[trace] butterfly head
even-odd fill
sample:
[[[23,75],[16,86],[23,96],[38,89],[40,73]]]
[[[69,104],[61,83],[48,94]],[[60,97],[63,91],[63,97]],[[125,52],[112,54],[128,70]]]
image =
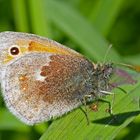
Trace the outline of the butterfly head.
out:
[[[104,64],[96,64],[94,67],[94,72],[93,76],[94,80],[94,88],[95,86],[94,91],[95,96],[100,96],[98,97],[102,96],[102,93],[99,91],[108,91],[109,89],[109,82],[113,73],[114,69],[113,63],[108,63]]]

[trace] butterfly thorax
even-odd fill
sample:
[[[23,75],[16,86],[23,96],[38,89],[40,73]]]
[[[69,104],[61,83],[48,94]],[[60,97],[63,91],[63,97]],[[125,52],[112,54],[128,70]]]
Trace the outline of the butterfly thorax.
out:
[[[106,64],[100,64],[94,65],[93,81],[94,83],[93,91],[93,95],[98,98],[99,97],[103,96],[103,93],[100,91],[108,91],[110,90],[110,86],[109,82],[113,73],[113,65],[112,63],[108,63]]]

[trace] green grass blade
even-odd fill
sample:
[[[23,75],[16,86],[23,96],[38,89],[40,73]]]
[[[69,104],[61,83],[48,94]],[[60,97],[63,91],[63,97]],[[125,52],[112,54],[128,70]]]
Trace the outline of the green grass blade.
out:
[[[21,1],[17,0],[12,0],[12,4],[14,13],[14,18],[16,30],[22,32],[29,32],[28,20],[28,16],[26,10],[27,10],[26,7],[27,9],[26,4],[26,0],[19,0]]]
[[[30,10],[30,15],[32,28],[32,32],[37,34],[40,35],[45,36],[49,36],[49,25],[46,23],[48,23],[47,16],[45,16],[45,14],[47,15],[42,7],[43,7],[43,5],[42,0],[38,0],[34,1],[35,0],[29,0],[31,1],[27,1],[29,2]]]
[[[0,130],[12,130],[28,132],[30,131],[30,127],[29,127],[26,125],[22,123],[20,122],[22,121],[20,121],[13,116],[8,110],[4,109],[1,108],[0,111]]]
[[[109,33],[110,29],[115,21],[120,11],[121,7],[121,6],[124,2],[124,0],[115,0],[117,1],[111,0],[99,0],[96,4],[96,8],[94,8],[90,15],[90,19],[98,30],[103,34],[106,35]]]
[[[47,9],[47,12],[49,15],[50,20],[66,34],[79,45],[82,50],[83,48],[83,53],[90,58],[95,59],[93,60],[103,61],[103,55],[104,57],[109,45],[107,41],[97,32],[95,28],[88,23],[87,20],[82,17],[78,11],[77,11],[71,7],[60,1],[48,0],[49,1],[45,1],[45,9]],[[109,53],[111,56],[111,60],[119,60],[119,57],[117,53],[112,48]]]
[[[115,102],[113,107],[113,111],[116,117],[116,121],[115,119],[107,115],[109,114],[104,110],[107,108],[107,104],[105,104],[101,103],[99,107],[100,111],[96,112],[96,113],[90,110],[89,109],[89,114],[91,122],[91,123],[88,127],[86,120],[86,119],[83,113],[80,109],[78,109],[59,119],[53,122],[51,126],[49,128],[40,139],[41,140],[61,139],[62,140],[72,140],[97,139],[101,139],[108,140],[112,139],[125,127],[140,113],[139,106],[139,101],[137,100],[139,97],[140,85],[140,81],[137,85],[133,86],[126,86],[124,90],[129,91],[127,95],[122,93],[119,93],[121,91],[115,91],[120,94],[116,94]],[[110,98],[106,98],[111,100],[111,96]]]

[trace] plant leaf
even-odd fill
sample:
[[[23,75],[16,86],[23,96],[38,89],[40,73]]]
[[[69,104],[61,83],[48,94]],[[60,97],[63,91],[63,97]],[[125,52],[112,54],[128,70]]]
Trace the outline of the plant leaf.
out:
[[[28,22],[27,18],[28,19],[27,13],[26,9],[27,11],[26,6],[26,0],[22,0],[20,1],[16,0],[12,0],[12,2],[14,9],[13,7],[14,13],[14,15],[16,27],[17,30],[23,32],[29,32],[29,27]]]
[[[96,112],[96,113],[90,110],[88,115],[89,115],[91,122],[89,126],[87,124],[86,119],[83,112],[79,109],[76,110],[61,118],[54,121],[47,131],[45,132],[41,138],[41,140],[59,139],[63,139],[63,140],[67,139],[71,140],[75,139],[79,140],[90,139],[103,139],[107,140],[108,139],[113,139],[120,132],[122,128],[126,127],[140,112],[139,107],[139,100],[140,82],[135,85],[129,85],[124,87],[128,94],[124,94],[117,90],[117,89],[113,92],[117,93],[115,97],[115,101],[113,106],[113,110],[115,117],[115,119],[109,116],[107,112],[105,112],[106,107],[107,109],[107,104],[100,104],[100,111]],[[110,100],[111,100],[111,96],[105,99]]]
[[[36,2],[33,1],[35,0],[31,0],[29,1],[28,1],[30,8],[29,8],[31,16],[30,19],[31,17],[31,21],[32,29],[33,33],[35,33],[39,35],[45,36],[49,36],[49,27],[48,23],[49,24],[47,19],[47,15],[46,17],[45,14],[43,7],[42,9],[43,5],[42,1],[38,0],[36,0]],[[39,9],[39,13],[38,10],[35,9]],[[45,16],[45,20],[44,18]]]
[[[13,130],[25,132],[29,132],[30,130],[30,128],[26,125],[21,122],[12,115],[7,109],[2,109],[1,107],[0,112],[0,130]]]
[[[110,0],[99,0],[97,4],[96,2],[96,7],[93,8],[93,12],[92,10],[90,14],[90,19],[98,30],[103,34],[106,35],[109,33],[110,29],[115,21],[121,8],[121,6],[124,2],[124,0],[116,0],[118,1]]]
[[[103,56],[105,56],[105,54],[109,46],[109,44],[96,30],[93,26],[88,23],[86,19],[80,15],[80,13],[71,7],[60,1],[50,0],[46,1],[45,2],[45,9],[47,9],[47,17],[58,27],[79,45],[80,45],[80,48],[83,49],[83,53],[88,57],[95,60],[102,61],[103,61]],[[120,60],[119,55],[115,52],[113,48],[112,48],[109,53],[110,55],[107,57],[111,56],[111,60]]]

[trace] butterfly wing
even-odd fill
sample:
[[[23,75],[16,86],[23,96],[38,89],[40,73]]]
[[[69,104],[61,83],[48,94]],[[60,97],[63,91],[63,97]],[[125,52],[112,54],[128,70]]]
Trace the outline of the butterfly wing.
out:
[[[2,84],[1,82],[3,94],[7,106],[11,112],[24,122],[31,125],[35,123],[41,122],[46,120],[50,120],[53,117],[61,116],[62,114],[66,113],[74,108],[75,108],[81,104],[80,99],[82,99],[84,95],[91,93],[93,89],[93,80],[92,82],[93,67],[92,63],[83,58],[73,56],[69,55],[58,55],[60,54],[55,55],[51,53],[31,53],[23,56],[7,66],[2,73]]]

